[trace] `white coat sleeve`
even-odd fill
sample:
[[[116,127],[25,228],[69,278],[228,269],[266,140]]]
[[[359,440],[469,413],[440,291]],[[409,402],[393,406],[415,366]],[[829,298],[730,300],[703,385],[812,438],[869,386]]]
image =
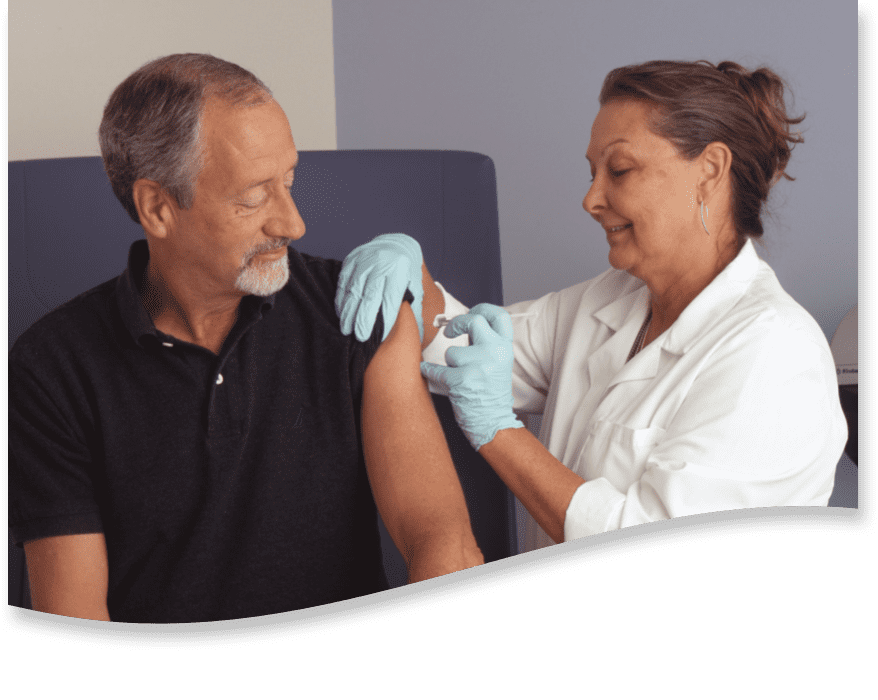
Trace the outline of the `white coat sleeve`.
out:
[[[514,410],[526,413],[542,413],[551,378],[552,338],[548,330],[555,325],[551,316],[553,307],[550,294],[538,300],[521,302],[504,308],[512,315],[514,361],[512,384]],[[445,351],[452,346],[467,346],[469,341],[467,334],[449,339],[441,330],[422,353],[422,360],[446,366]],[[470,310],[446,291],[442,285],[435,282],[443,295],[445,303],[444,315],[449,318],[466,313]],[[432,393],[442,394],[442,390],[430,383],[429,388]]]
[[[668,425],[628,431],[633,440],[633,453],[642,448],[646,453],[641,476],[622,492],[603,477],[587,481],[576,491],[565,515],[565,540],[632,525],[693,514],[745,508],[791,505],[826,505],[833,489],[835,468],[847,438],[846,422],[840,407],[833,364],[827,345],[793,329],[761,326],[731,338],[706,358],[688,380],[692,384],[678,395],[680,403]],[[609,461],[620,455],[607,455]]]

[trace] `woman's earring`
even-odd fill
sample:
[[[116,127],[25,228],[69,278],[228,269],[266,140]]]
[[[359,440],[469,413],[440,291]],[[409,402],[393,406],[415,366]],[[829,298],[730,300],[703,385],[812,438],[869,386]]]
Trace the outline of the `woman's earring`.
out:
[[[704,204],[703,199],[701,203],[700,210],[701,222],[704,229],[707,234],[710,235],[710,233],[706,226],[704,216],[707,209]],[[709,216],[709,210],[708,213]]]

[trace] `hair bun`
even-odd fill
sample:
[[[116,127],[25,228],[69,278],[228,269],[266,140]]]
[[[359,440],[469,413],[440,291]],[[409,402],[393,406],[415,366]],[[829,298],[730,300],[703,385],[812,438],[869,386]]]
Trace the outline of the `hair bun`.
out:
[[[782,176],[792,180],[793,178],[786,174],[785,169],[795,144],[804,142],[800,132],[791,130],[791,126],[801,123],[805,117],[788,117],[784,99],[785,85],[781,78],[773,71],[765,66],[749,71],[733,61],[724,61],[717,65],[717,69],[724,73],[734,84],[747,100],[766,134],[774,144],[773,173],[772,182],[776,182]]]

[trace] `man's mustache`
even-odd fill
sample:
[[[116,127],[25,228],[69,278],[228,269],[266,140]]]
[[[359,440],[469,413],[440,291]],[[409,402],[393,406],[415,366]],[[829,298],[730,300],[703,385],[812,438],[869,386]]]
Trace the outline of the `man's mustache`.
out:
[[[273,241],[268,241],[258,245],[248,251],[247,252],[244,257],[244,266],[248,265],[256,255],[275,251],[289,246],[293,239],[291,238],[284,238]]]

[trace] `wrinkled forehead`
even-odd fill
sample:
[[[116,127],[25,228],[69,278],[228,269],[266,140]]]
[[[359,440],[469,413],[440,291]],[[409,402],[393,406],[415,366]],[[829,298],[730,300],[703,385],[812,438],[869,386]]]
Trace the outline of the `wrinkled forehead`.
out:
[[[288,121],[281,107],[273,100],[253,106],[234,105],[211,100],[206,103],[201,116],[195,194],[195,201],[202,206],[213,206],[239,196],[257,183],[273,181],[283,177],[295,166],[298,157]]]

